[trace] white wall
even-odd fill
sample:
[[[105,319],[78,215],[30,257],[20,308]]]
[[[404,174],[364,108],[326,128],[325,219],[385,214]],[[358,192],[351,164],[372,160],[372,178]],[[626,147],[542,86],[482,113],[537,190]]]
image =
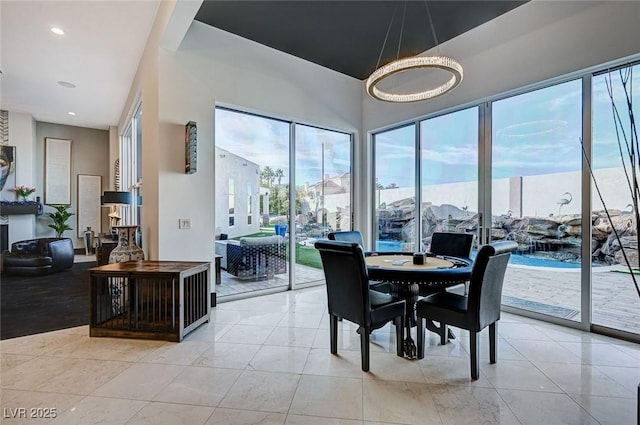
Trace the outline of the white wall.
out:
[[[143,140],[142,157],[142,174],[143,184],[141,192],[143,203],[141,210],[141,220],[142,246],[147,259],[160,259],[159,248],[160,235],[159,224],[160,205],[159,200],[160,193],[159,180],[159,107],[158,54],[162,37],[176,5],[176,0],[163,0],[159,5],[155,20],[141,59],[118,125],[118,136],[125,131],[130,112],[135,108],[137,102],[141,100],[143,105],[142,124]],[[118,138],[111,138],[111,146],[118,143]],[[116,161],[112,156],[111,160]]]
[[[78,231],[82,232],[86,229],[78,229],[77,202],[77,183],[79,174],[98,175],[102,177],[102,190],[107,190],[109,182],[109,173],[111,169],[108,159],[109,153],[109,135],[108,131],[44,122],[36,122],[35,142],[36,155],[33,170],[36,176],[36,187],[44,188],[45,137],[71,140],[71,206],[69,211],[76,215],[70,218],[68,222],[72,230],[65,231],[63,236],[71,238],[75,248],[84,248],[84,241],[82,237],[78,237]],[[43,215],[37,217],[36,224],[35,237],[55,237],[55,231],[47,226],[52,223],[47,213],[55,211],[53,209],[45,205]],[[101,229],[94,228],[96,235],[100,232],[108,232],[109,224],[107,213],[109,212],[108,208],[101,208]],[[36,191],[36,194],[44,195],[44,189]],[[42,202],[46,201],[43,195]]]
[[[259,165],[218,147],[216,151],[215,168],[216,196],[215,202],[216,232],[227,234],[229,239],[239,236],[249,235],[259,232],[261,224],[261,217],[259,213],[260,187],[260,170]],[[234,226],[229,226],[229,179],[234,179],[234,193],[235,197],[234,208]],[[250,194],[252,198],[252,222],[248,225],[248,198]],[[252,194],[247,191],[250,185]]]
[[[35,200],[35,196],[42,196],[44,191],[43,184],[37,185],[36,180],[36,139],[35,122],[33,118],[30,114],[20,113],[8,111],[9,127],[9,145],[16,147],[16,164],[15,168],[16,180],[16,185],[23,185],[35,187],[36,191],[30,198]],[[8,219],[9,229],[9,247],[14,242],[22,240],[34,238],[36,234],[35,225],[35,215],[10,215]]]
[[[161,50],[159,55],[160,85],[159,185],[162,189],[159,206],[160,259],[193,260],[212,260],[214,252],[214,109],[216,104],[239,107],[251,111],[360,134],[361,112],[360,85],[359,81],[319,66],[200,23],[194,21],[179,49],[174,52]],[[184,175],[184,125],[191,120],[196,121],[198,126],[198,171],[191,175]],[[178,230],[178,218],[191,218],[191,230]]]

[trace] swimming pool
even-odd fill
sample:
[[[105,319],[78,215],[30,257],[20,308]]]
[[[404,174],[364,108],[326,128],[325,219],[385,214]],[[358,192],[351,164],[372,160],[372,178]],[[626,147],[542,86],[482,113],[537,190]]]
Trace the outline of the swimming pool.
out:
[[[557,260],[529,255],[512,254],[509,263],[513,265],[521,265],[539,267],[564,268],[576,269],[581,267],[581,263],[575,263],[565,262]]]
[[[579,269],[581,265],[580,263],[575,263],[565,262],[548,258],[531,255],[512,254],[510,260],[509,264],[516,265],[539,267],[561,268],[566,269]],[[376,246],[376,251],[401,252],[404,242],[402,241],[377,241]],[[471,257],[474,259],[478,251],[473,251]],[[598,265],[594,265],[595,268]]]
[[[404,242],[402,241],[395,241],[391,240],[393,241],[377,241],[376,244],[376,251],[389,252],[401,252]]]

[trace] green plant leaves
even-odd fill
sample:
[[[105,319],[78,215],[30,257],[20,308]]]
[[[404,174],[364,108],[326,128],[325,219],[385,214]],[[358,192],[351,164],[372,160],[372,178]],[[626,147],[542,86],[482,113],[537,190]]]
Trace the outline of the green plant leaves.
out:
[[[71,205],[50,205],[57,211],[50,213],[46,214],[52,219],[53,223],[48,225],[48,226],[56,231],[56,236],[61,238],[65,230],[72,230],[72,229],[67,222],[68,219],[75,214],[68,211]]]

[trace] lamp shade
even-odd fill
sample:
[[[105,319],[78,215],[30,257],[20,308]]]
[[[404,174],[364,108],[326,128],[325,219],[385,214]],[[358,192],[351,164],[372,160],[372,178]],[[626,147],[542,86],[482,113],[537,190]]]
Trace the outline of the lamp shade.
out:
[[[131,203],[131,192],[108,191],[104,191],[100,201],[102,205],[127,204]]]

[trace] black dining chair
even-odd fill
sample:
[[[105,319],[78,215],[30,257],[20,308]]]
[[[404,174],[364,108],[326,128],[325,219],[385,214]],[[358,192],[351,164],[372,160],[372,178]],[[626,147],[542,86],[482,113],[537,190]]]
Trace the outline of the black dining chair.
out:
[[[500,308],[504,276],[511,253],[517,249],[517,243],[513,241],[502,241],[485,245],[480,249],[476,257],[471,274],[469,292],[468,296],[461,295],[445,291],[434,294],[421,299],[416,303],[418,358],[424,358],[425,342],[425,319],[439,321],[444,330],[441,334],[441,344],[446,344],[446,324],[468,330],[470,335],[471,376],[475,381],[479,376],[479,361],[477,353],[477,349],[479,342],[479,331],[489,326],[490,358],[491,363],[496,363],[497,327],[497,322],[500,318]]]
[[[354,242],[359,244],[364,251],[364,242],[363,237],[360,231],[354,230],[352,231],[342,231],[330,232],[327,236],[329,240],[343,241],[348,242]]]
[[[338,321],[339,317],[359,325],[358,331],[361,343],[361,355],[362,371],[369,371],[370,361],[369,349],[370,333],[392,321],[396,329],[396,347],[398,356],[403,356],[403,331],[405,312],[405,300],[394,300],[390,295],[371,290],[364,256],[361,246],[356,242],[328,241],[321,240],[315,243],[315,248],[320,252],[325,276],[328,301],[328,310],[330,317],[330,345],[332,354],[337,354],[338,334]]]
[[[430,247],[428,252],[430,255],[458,257],[470,258],[474,239],[474,234],[470,233],[436,232],[434,232],[431,239]],[[424,286],[420,286],[419,295],[424,297],[434,293],[434,289]],[[460,282],[465,284],[465,296],[467,292],[467,282]]]
[[[474,234],[470,233],[437,232],[436,232],[434,232],[431,239],[429,253],[436,255],[441,255],[459,257],[470,257],[474,238]]]
[[[368,252],[363,250],[365,250],[363,237],[360,231],[353,230],[351,231],[340,231],[330,232],[327,236],[329,240],[341,241],[358,243],[362,248],[366,257],[372,253]],[[370,288],[375,290],[379,292],[390,293],[390,284],[387,282],[374,281],[370,281]]]

